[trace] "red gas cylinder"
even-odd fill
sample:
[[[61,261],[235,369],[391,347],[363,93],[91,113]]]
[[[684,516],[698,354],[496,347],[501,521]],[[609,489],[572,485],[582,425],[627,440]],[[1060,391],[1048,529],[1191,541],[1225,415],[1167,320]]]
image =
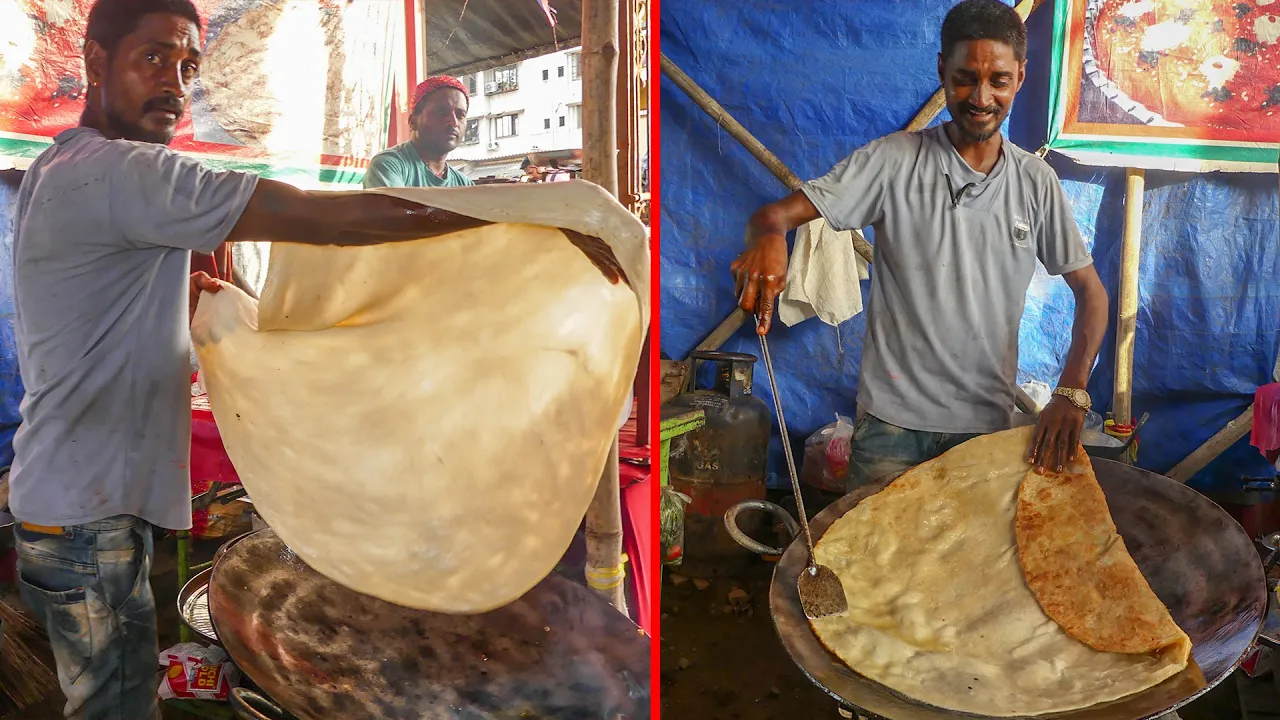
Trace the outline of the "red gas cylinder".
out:
[[[754,556],[729,537],[724,524],[725,511],[744,500],[764,499],[771,414],[767,403],[751,394],[755,356],[742,353],[698,351],[691,354],[694,389],[669,401],[673,412],[701,409],[705,415],[704,427],[672,439],[669,462],[669,481],[672,487],[692,498],[685,512],[684,556],[678,572],[693,577],[711,577],[737,574],[745,569]],[[698,387],[699,363],[711,363],[715,378],[709,387]],[[761,518],[743,517],[742,529],[750,535],[759,529]]]

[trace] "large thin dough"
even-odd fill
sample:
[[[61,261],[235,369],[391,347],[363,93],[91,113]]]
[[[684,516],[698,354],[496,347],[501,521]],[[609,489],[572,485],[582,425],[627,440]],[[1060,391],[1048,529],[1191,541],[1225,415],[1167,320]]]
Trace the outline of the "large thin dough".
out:
[[[1020,567],[1014,525],[1018,489],[1030,470],[1025,458],[1033,429],[1028,427],[978,438],[906,473],[882,491],[865,499],[832,525],[816,546],[817,561],[832,568],[842,581],[850,607],[845,614],[810,621],[820,640],[853,670],[911,698],[942,708],[997,717],[1034,715],[1076,709],[1117,699],[1153,686],[1185,668],[1186,655],[1100,652],[1072,638],[1042,610]]]
[[[591,500],[634,378],[648,319],[648,244],[643,225],[601,189],[585,182],[453,189],[398,189],[381,191],[497,224],[416,241],[360,248],[275,245],[260,304],[230,286],[200,300],[191,329],[210,402],[229,455],[258,509],[284,541],[315,570],[355,590],[409,607],[449,613],[482,613],[516,599],[547,575],[567,548]],[[601,238],[612,248],[629,281],[611,284],[559,227]]]

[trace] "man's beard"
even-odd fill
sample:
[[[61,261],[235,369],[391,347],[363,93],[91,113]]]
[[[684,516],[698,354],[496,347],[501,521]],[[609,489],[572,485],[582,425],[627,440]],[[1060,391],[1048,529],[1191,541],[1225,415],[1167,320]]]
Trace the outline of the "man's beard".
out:
[[[969,107],[966,103],[954,108],[949,108],[957,130],[964,139],[973,143],[981,143],[985,142],[1000,132],[1000,128],[1008,114],[1007,110],[1002,113],[998,108],[989,117],[996,119],[990,130],[985,127],[978,129],[969,124],[970,119],[967,111]]]
[[[114,134],[123,139],[139,142],[154,144],[167,145],[172,141],[174,132],[166,130],[148,130],[139,125],[127,122],[112,110],[108,108],[105,112],[105,119]]]

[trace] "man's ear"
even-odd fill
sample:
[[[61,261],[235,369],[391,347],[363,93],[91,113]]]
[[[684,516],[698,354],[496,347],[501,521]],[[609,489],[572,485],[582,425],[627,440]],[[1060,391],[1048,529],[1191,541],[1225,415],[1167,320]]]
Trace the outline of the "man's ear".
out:
[[[942,53],[940,52],[937,57],[937,69],[940,85],[945,85],[945,65]]]
[[[86,42],[84,54],[86,74],[91,86],[99,85],[104,81],[109,65],[109,57],[104,48],[95,41],[90,40]]]
[[[1019,66],[1017,80],[1017,90],[1020,90],[1026,78],[1027,61],[1025,58],[1019,62]]]

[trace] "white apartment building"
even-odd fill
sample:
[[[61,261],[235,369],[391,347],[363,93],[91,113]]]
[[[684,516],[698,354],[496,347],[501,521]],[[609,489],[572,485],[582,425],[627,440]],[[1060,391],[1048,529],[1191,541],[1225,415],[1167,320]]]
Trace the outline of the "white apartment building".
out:
[[[515,178],[521,173],[519,165],[530,153],[556,158],[565,166],[579,164],[582,139],[580,48],[573,48],[462,77],[471,92],[469,113],[462,143],[449,158],[472,177],[495,176]]]

